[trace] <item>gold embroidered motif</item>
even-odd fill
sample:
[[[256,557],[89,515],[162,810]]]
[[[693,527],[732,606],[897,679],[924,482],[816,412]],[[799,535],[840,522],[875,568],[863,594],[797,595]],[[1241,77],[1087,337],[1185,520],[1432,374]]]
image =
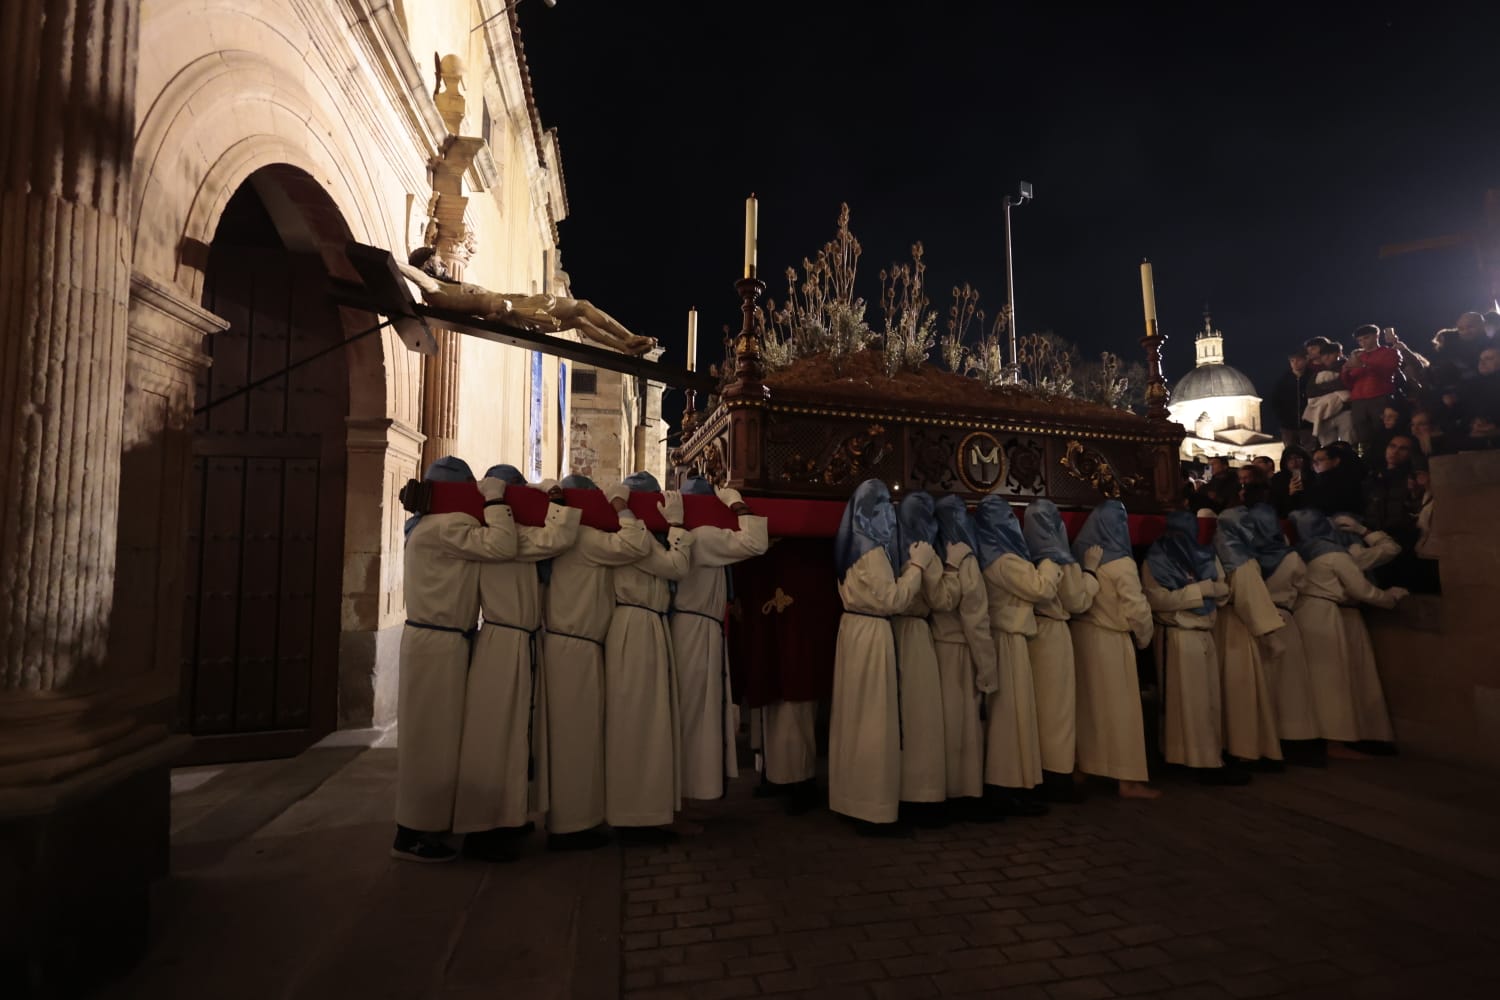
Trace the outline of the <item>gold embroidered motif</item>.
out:
[[[794,603],[794,598],[787,594],[778,586],[772,598],[763,604],[761,611],[762,615],[769,615],[774,610],[778,614],[783,613],[785,609]]]

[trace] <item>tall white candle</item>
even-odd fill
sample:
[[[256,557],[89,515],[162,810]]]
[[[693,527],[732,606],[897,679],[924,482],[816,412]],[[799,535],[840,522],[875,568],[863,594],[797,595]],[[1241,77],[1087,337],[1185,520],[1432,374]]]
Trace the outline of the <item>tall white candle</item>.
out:
[[[758,251],[758,201],[753,193],[746,200],[745,215],[744,278],[753,278],[757,277]]]
[[[690,308],[688,315],[687,350],[687,367],[689,371],[696,371],[697,357],[697,334],[698,316],[696,308]]]
[[[1144,260],[1141,266],[1141,276],[1145,321],[1147,337],[1155,333],[1157,322],[1157,314],[1152,266],[1149,260]]]

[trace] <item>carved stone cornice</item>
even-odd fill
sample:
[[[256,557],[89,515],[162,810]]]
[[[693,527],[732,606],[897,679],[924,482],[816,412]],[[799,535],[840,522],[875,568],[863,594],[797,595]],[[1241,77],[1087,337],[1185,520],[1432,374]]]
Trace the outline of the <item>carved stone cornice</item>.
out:
[[[133,272],[130,279],[129,349],[149,355],[171,366],[191,372],[210,366],[211,358],[202,351],[202,337],[228,329],[229,322],[185,298],[178,289],[139,272]]]

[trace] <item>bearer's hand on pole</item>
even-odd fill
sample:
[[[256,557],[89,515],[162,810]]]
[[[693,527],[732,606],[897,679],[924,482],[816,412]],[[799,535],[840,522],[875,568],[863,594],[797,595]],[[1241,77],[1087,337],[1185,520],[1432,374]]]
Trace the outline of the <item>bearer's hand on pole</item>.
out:
[[[663,495],[664,499],[656,507],[671,527],[682,527],[684,520],[684,508],[681,491],[665,491]]]
[[[496,477],[486,477],[477,484],[478,490],[487,502],[496,502],[503,501],[506,488],[506,482]]]

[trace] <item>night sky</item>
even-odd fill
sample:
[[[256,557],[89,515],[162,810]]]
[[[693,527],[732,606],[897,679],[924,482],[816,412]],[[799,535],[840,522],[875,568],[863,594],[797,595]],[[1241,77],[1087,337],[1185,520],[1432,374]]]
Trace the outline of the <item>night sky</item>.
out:
[[[841,201],[852,206],[851,228],[866,248],[858,284],[878,329],[878,270],[924,241],[933,307],[945,317],[953,283],[972,282],[991,313],[1005,301],[1001,199],[1021,179],[1035,184],[1036,200],[1014,211],[1016,305],[1022,334],[1051,329],[1085,348],[1141,358],[1140,259],[1153,260],[1169,381],[1189,369],[1205,302],[1226,336],[1226,355],[1268,394],[1289,345],[1316,334],[1344,337],[1364,321],[1394,326],[1415,345],[1486,299],[1473,251],[1453,248],[1380,261],[1379,246],[1480,227],[1485,189],[1500,186],[1500,16],[1444,13],[1438,4],[1366,4],[1314,14],[1268,4],[1224,4],[1218,13],[1123,4],[1040,13],[996,3],[792,2],[665,4],[561,0],[554,9],[530,0],[518,8],[543,124],[558,129],[571,214],[561,225],[563,260],[574,289],[643,334],[660,337],[681,364],[688,307],[697,305],[704,365],[724,323],[737,324],[745,195],[760,197],[760,268],[774,298],[785,298],[783,272],[831,238]]]

